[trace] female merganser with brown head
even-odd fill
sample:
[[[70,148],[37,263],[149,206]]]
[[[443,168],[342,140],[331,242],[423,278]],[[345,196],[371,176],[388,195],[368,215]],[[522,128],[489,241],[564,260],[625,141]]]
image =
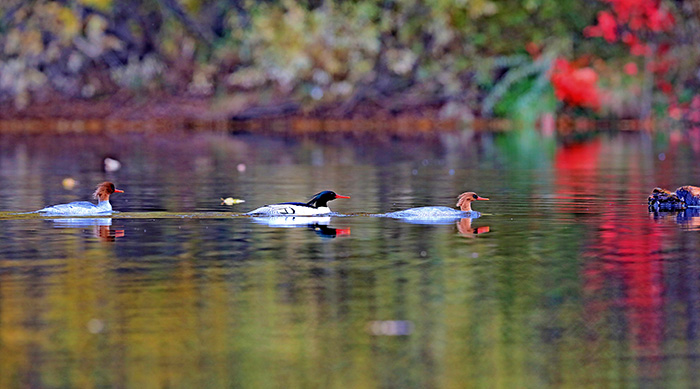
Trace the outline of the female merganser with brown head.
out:
[[[649,211],[678,211],[686,209],[690,206],[695,207],[700,206],[700,187],[692,186],[684,186],[677,188],[674,193],[662,188],[654,188],[651,194],[648,198],[648,205]]]
[[[349,199],[350,196],[339,195],[332,191],[323,191],[313,196],[310,201],[306,203],[294,202],[289,202],[266,205],[247,213],[249,215],[279,216],[279,215],[302,216],[308,216],[332,213],[327,204],[330,201],[340,198]]]
[[[114,184],[110,182],[103,182],[97,186],[93,196],[98,199],[98,204],[94,204],[86,201],[79,201],[66,204],[60,204],[44,208],[35,212],[50,215],[56,215],[60,216],[65,215],[73,215],[77,216],[84,215],[91,215],[111,213],[112,211],[112,207],[109,201],[110,195],[114,193],[123,193],[123,190],[116,189]]]
[[[469,217],[474,218],[479,217],[480,213],[472,210],[471,203],[477,200],[490,200],[487,198],[481,197],[473,192],[464,192],[458,196],[458,201],[456,206],[460,208],[459,210],[452,208],[441,206],[434,206],[413,208],[395,212],[388,213],[381,216],[411,220],[412,219],[422,220],[445,219],[449,219]]]

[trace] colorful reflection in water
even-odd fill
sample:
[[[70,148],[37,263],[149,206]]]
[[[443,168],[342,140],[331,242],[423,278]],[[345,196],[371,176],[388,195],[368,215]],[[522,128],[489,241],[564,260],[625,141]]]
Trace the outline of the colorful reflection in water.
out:
[[[700,158],[692,144],[676,138],[655,140],[644,134],[608,135],[570,145],[518,133],[474,136],[448,135],[411,141],[347,139],[297,140],[239,135],[177,133],[157,136],[0,136],[0,349],[0,387],[536,387],[687,386],[697,381],[698,327],[700,320],[699,212],[649,214],[645,199],[652,188],[700,184]],[[8,215],[57,203],[86,199],[95,183],[109,178],[127,192],[111,201],[118,212],[110,218],[46,219]],[[238,217],[233,215],[274,201],[301,201],[326,188],[353,196],[332,209],[349,216],[300,220]],[[492,200],[474,205],[483,216],[440,224],[411,223],[366,215],[426,205],[451,205],[464,190],[475,190]],[[120,160],[120,169],[105,171],[105,156]],[[245,199],[245,203],[221,204],[227,198]],[[72,187],[62,185],[66,177],[75,181]]]

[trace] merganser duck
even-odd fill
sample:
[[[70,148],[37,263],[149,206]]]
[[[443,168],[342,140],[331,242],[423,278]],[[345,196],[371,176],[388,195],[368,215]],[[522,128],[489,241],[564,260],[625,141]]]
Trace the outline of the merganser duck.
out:
[[[114,193],[124,193],[123,190],[116,189],[114,184],[110,182],[103,182],[97,186],[93,196],[98,199],[98,204],[94,204],[86,201],[79,201],[66,204],[60,204],[44,208],[35,212],[50,215],[69,215],[74,216],[103,214],[112,213],[112,207],[109,201],[110,195]]]
[[[458,196],[458,201],[455,205],[460,208],[459,210],[448,207],[440,206],[419,207],[388,213],[381,216],[411,220],[433,220],[438,219],[471,218],[479,217],[480,213],[471,209],[471,202],[478,200],[489,200],[489,198],[481,197],[473,192],[464,192]]]
[[[332,191],[323,191],[313,196],[310,201],[306,203],[296,202],[289,202],[266,205],[247,213],[247,215],[256,215],[277,216],[281,215],[304,216],[311,216],[332,213],[327,204],[330,201],[340,198],[349,199],[350,196],[339,195]]]
[[[648,198],[648,205],[649,211],[676,211],[683,210],[690,206],[700,206],[700,187],[692,186],[684,186],[677,188],[675,192],[674,192],[658,187],[653,189],[652,193]]]

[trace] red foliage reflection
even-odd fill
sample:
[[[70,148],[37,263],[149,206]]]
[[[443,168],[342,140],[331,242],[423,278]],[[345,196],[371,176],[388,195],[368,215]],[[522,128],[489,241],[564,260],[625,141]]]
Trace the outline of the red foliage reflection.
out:
[[[662,353],[664,327],[663,312],[663,264],[661,256],[661,245],[664,239],[661,228],[649,219],[643,204],[631,202],[617,202],[613,208],[604,203],[607,191],[598,180],[589,181],[584,178],[592,169],[600,169],[598,156],[605,152],[598,141],[560,148],[555,158],[556,190],[560,197],[569,199],[594,197],[600,203],[594,217],[583,219],[597,226],[583,256],[585,260],[583,267],[584,291],[587,302],[586,307],[587,321],[594,323],[607,320],[619,310],[626,319],[622,321],[617,320],[616,325],[625,326],[636,355],[653,365],[645,370],[642,375],[657,375],[659,366],[656,362]],[[618,198],[633,195],[622,189],[613,195]]]

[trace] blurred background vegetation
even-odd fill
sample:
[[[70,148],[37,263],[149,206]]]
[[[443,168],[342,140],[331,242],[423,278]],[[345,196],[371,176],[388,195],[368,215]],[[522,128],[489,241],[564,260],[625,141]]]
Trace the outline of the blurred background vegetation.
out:
[[[698,26],[700,3],[693,1],[620,0],[501,0],[389,0],[383,1],[289,0],[5,0],[0,3],[0,106],[6,107],[5,115],[21,116],[37,105],[61,102],[90,105],[179,100],[200,102],[209,114],[243,118],[284,114],[339,117],[415,114],[454,118],[536,116],[545,111],[597,117],[644,117],[657,114],[694,122],[700,111],[699,87],[700,53]]]

